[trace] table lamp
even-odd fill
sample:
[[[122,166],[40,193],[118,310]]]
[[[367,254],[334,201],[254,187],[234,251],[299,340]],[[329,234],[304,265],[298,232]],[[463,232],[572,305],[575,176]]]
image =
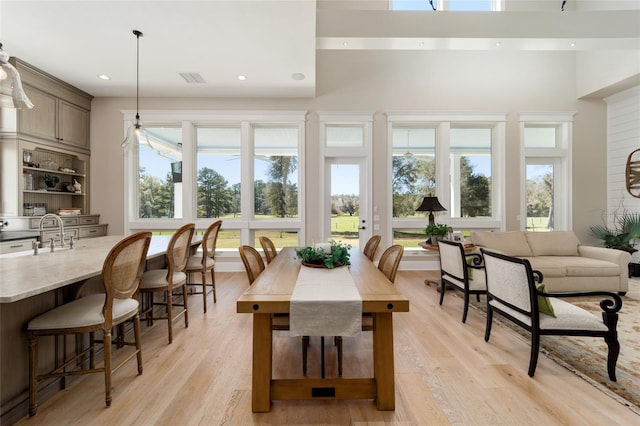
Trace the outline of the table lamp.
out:
[[[433,212],[436,211],[445,211],[447,210],[443,207],[435,196],[428,196],[423,198],[421,205],[415,211],[429,211],[429,225],[435,225],[435,222]]]

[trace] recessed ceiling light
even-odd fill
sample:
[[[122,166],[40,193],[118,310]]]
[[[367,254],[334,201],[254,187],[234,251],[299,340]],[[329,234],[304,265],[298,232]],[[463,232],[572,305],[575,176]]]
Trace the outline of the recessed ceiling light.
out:
[[[419,42],[419,46],[421,47],[424,46],[424,42],[420,41],[422,42]]]
[[[575,42],[571,42],[570,45],[570,47],[575,47],[576,45],[576,43]]]
[[[349,44],[346,40],[344,43],[343,41],[343,46],[348,46]]]
[[[98,77],[99,78],[103,80],[106,80],[107,81],[111,79],[108,75],[103,74],[99,74]]]
[[[244,75],[239,75],[238,74],[237,79],[241,81],[244,81],[248,78]]]
[[[302,80],[306,77],[305,76],[303,73],[293,73],[291,76],[292,79],[295,80]]]
[[[495,45],[496,47],[500,47],[501,46],[501,42],[496,42]]]

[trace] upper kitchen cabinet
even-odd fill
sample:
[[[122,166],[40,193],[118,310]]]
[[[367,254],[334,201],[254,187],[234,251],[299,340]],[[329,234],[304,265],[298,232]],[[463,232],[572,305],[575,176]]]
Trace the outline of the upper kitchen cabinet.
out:
[[[34,108],[17,110],[16,122],[17,132],[21,138],[35,142],[61,148],[73,149],[89,154],[89,133],[90,111],[92,96],[16,58],[11,58],[21,75],[25,92],[34,104]]]

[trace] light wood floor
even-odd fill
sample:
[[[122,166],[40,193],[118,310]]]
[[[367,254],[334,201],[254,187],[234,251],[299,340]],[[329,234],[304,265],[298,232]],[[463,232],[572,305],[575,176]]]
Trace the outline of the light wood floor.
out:
[[[461,299],[448,296],[440,308],[435,287],[424,286],[425,272],[399,271],[395,286],[411,300],[410,313],[394,314],[396,390],[396,410],[392,412],[376,411],[373,401],[275,401],[271,413],[251,413],[251,315],[235,313],[235,301],[248,285],[245,273],[217,273],[218,303],[203,315],[200,295],[190,297],[190,326],[185,330],[182,320],[175,323],[173,345],[167,345],[166,325],[162,320],[150,328],[143,326],[144,374],[137,376],[134,361],[113,376],[113,403],[109,409],[104,406],[103,376],[99,375],[84,376],[40,405],[38,416],[19,422],[25,425],[208,425],[285,424],[308,425],[392,424],[397,425],[456,424],[548,425],[553,424],[640,424],[639,416],[541,354],[534,379],[527,377],[529,344],[513,332],[495,325],[489,344],[483,341],[485,321],[481,314],[471,308],[466,324],[461,323]],[[301,375],[300,340],[279,332],[275,339],[274,374],[280,378]],[[371,373],[371,333],[364,333],[361,338],[344,338],[344,377]],[[309,376],[319,377],[319,338],[312,338],[309,359]],[[335,348],[327,339],[327,375],[336,375]]]

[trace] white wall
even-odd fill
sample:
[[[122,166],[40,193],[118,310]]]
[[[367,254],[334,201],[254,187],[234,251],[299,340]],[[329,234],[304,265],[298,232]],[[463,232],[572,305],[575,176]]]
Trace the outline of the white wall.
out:
[[[385,176],[386,128],[379,123],[380,113],[421,111],[432,112],[504,112],[508,114],[506,130],[507,189],[506,228],[513,230],[521,227],[516,217],[519,213],[519,127],[517,112],[576,111],[574,134],[574,227],[582,241],[589,240],[588,227],[599,221],[599,214],[606,206],[606,110],[604,102],[595,100],[577,100],[575,94],[575,55],[568,52],[356,51],[336,51],[324,50],[317,53],[317,97],[312,99],[140,99],[142,119],[146,109],[281,110],[338,111],[377,111],[374,127],[374,189],[372,203],[385,212],[389,201],[385,190],[389,176]],[[135,109],[135,98],[95,98],[92,105],[91,148],[91,199],[92,213],[100,213],[102,222],[109,223],[109,234],[123,233],[124,228],[123,181],[123,155],[120,145],[123,136],[122,109]],[[312,113],[309,117],[306,146],[308,161],[318,161],[317,117]],[[310,213],[318,210],[319,201],[308,197],[306,227],[318,228],[317,216]],[[309,163],[307,169],[307,193],[318,193],[313,173],[320,167]],[[388,218],[381,217],[380,226],[385,230]]]
[[[631,212],[640,212],[640,198],[633,197],[626,190],[625,170],[627,158],[633,151],[640,148],[640,85],[604,99],[607,104],[607,155],[608,159],[607,186],[608,199],[606,212],[603,212],[603,219],[610,227],[614,212],[620,213],[624,210]],[[633,256],[635,262],[640,262],[640,252],[636,252]]]

